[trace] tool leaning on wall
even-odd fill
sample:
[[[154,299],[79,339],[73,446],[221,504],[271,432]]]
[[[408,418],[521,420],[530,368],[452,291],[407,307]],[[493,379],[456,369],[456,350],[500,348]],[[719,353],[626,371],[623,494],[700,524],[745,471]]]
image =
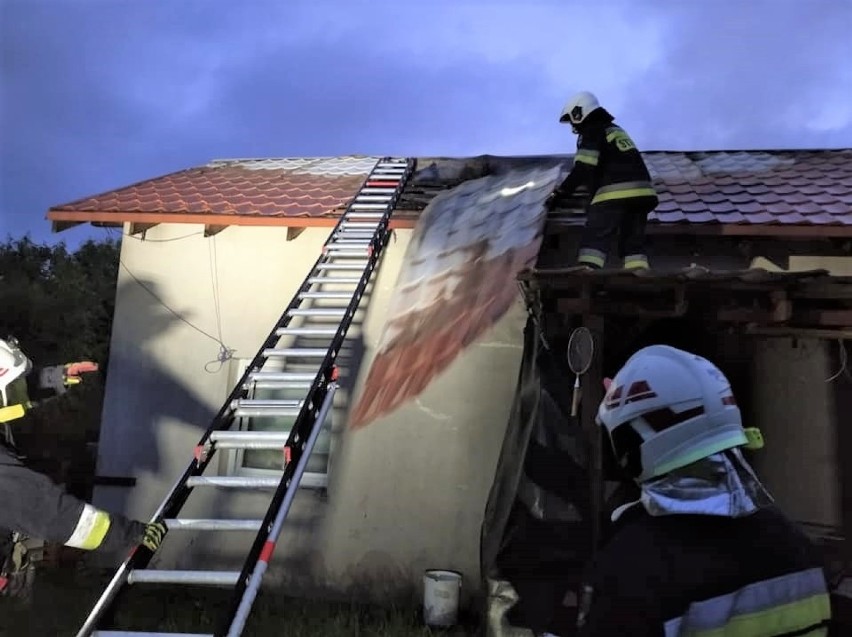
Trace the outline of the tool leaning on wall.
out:
[[[27,569],[25,545],[27,538],[35,538],[89,551],[126,552],[140,546],[155,552],[167,530],[162,522],[146,524],[100,510],[67,493],[46,476],[28,468],[16,449],[11,424],[39,404],[31,400],[30,395],[47,395],[47,401],[64,393],[68,387],[82,382],[82,374],[98,371],[97,365],[88,361],[77,362],[37,369],[21,349],[15,338],[0,339],[0,418],[5,434],[0,443],[0,526],[0,594],[15,588],[13,581]]]

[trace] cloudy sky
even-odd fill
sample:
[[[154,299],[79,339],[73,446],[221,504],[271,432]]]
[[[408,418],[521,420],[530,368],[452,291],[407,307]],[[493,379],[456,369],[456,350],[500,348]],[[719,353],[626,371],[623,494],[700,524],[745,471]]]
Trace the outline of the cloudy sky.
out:
[[[102,232],[84,226],[53,236],[44,217],[47,207],[218,158],[355,154],[445,155],[571,153],[575,138],[555,121],[564,101],[576,90],[593,90],[644,149],[797,148],[852,147],[852,0],[393,0],[0,0],[0,240],[29,233],[36,240],[75,242]]]

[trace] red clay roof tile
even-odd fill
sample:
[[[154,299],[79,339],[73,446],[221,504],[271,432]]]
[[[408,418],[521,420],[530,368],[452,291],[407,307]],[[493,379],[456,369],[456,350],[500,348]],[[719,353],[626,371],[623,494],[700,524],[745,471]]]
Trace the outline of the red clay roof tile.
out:
[[[654,222],[733,223],[732,219],[742,219],[741,223],[822,224],[817,215],[827,214],[837,222],[852,225],[852,149],[816,151],[650,152],[644,154],[661,199]],[[107,213],[119,220],[137,213],[186,214],[189,222],[193,215],[311,218],[334,217],[349,202],[378,157],[341,157],[218,161],[51,208],[48,218],[86,220],[87,215]]]

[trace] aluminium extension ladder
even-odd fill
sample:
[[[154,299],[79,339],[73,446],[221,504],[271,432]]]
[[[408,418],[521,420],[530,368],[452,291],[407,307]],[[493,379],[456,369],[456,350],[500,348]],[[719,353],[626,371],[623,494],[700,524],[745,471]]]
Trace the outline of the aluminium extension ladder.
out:
[[[164,542],[177,530],[221,531],[256,530],[257,534],[240,571],[166,570],[147,568],[153,554],[143,546],[137,547],[118,569],[87,618],[76,637],[165,637],[169,635],[189,637],[240,637],[278,539],[337,388],[337,369],[335,362],[360,301],[390,235],[389,218],[415,165],[412,159],[385,158],[378,161],[324,244],[322,253],[297,292],[196,447],[191,462],[154,514],[152,521],[164,518],[169,530]],[[130,584],[144,583],[202,585],[232,588],[232,600],[215,634],[137,632],[112,630],[103,625]],[[207,486],[241,489],[275,489],[263,520],[183,519],[177,517],[194,488]],[[269,449],[283,451],[284,472],[280,478],[208,476],[202,475],[217,449]],[[251,431],[230,429],[241,418],[258,418],[267,417],[295,416],[291,431]],[[306,391],[302,400],[258,400],[250,397],[257,388]],[[328,348],[277,347],[282,337],[329,338]],[[287,357],[318,360],[316,373],[287,372]],[[340,307],[303,307],[304,301],[335,299],[342,302]],[[280,360],[284,357],[284,371],[263,370],[269,360]],[[350,288],[345,291],[321,291],[327,285]],[[291,320],[299,316],[298,326],[290,326]]]

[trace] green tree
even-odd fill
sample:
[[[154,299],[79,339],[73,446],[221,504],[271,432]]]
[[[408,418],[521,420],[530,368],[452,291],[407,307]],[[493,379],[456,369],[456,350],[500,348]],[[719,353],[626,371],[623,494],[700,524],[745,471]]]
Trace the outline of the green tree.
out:
[[[58,364],[73,360],[91,359],[105,367],[107,363],[119,256],[119,242],[114,240],[87,241],[74,252],[69,252],[63,243],[52,246],[37,244],[25,237],[0,244],[0,328],[0,336],[13,335],[18,338],[25,352],[40,365]]]

